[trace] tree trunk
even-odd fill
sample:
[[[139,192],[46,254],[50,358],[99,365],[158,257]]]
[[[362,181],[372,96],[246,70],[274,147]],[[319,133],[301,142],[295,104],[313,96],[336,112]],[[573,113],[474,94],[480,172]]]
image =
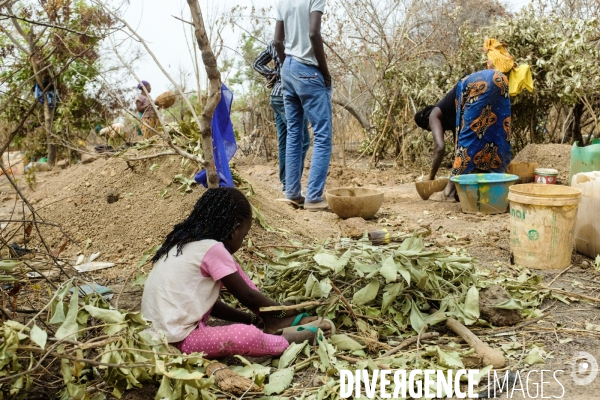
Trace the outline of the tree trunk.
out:
[[[209,80],[208,97],[205,107],[203,107],[200,119],[200,131],[202,139],[202,144],[203,156],[207,164],[207,182],[209,188],[219,187],[219,178],[217,174],[214,161],[212,137],[212,126],[211,124],[214,111],[220,100],[221,96],[221,76],[217,66],[217,62],[211,47],[206,31],[200,7],[198,0],[187,0],[191,13],[197,41],[202,54],[202,60]],[[202,96],[199,93],[199,100]]]
[[[534,116],[533,111],[532,114],[530,116],[529,132],[530,136],[530,143],[533,144],[535,143],[535,131]]]
[[[47,162],[49,166],[54,166],[56,162],[57,148],[56,144],[53,141],[52,132],[53,126],[54,112],[54,108],[51,108],[48,103],[46,94],[44,93],[45,100],[44,103],[44,126],[46,131],[47,147]]]
[[[579,102],[574,106],[573,111],[573,119],[571,132],[572,134],[572,143],[577,141],[581,146],[582,144],[581,121],[582,116],[584,107],[583,103]]]

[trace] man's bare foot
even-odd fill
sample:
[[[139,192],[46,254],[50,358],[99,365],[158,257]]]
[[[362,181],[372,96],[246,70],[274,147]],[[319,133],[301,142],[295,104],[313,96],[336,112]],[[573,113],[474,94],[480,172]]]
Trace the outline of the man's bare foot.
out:
[[[299,330],[297,329],[303,327],[291,327],[283,330],[282,336],[290,343],[302,343],[308,339],[312,344],[318,333],[310,329],[303,329]],[[330,337],[332,332],[332,328],[328,320],[324,320],[324,321],[320,323],[319,328],[323,333],[326,338]]]
[[[269,317],[262,315],[260,315],[265,325],[264,332],[268,334],[272,334],[281,329],[291,327],[297,316],[296,315],[288,316],[283,318]],[[301,325],[309,323],[316,320],[318,317],[311,317],[307,316],[302,318],[296,325]]]

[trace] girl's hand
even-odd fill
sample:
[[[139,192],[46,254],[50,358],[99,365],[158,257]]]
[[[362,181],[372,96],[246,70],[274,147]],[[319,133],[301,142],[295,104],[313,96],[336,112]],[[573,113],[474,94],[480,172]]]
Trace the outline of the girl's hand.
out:
[[[258,291],[253,289],[247,284],[239,273],[235,272],[222,278],[221,281],[226,288],[233,296],[239,300],[241,304],[251,310],[256,311],[263,307],[278,306],[279,304],[268,298]],[[298,310],[286,310],[285,317],[281,318],[278,317],[281,311],[268,312],[260,313],[260,317],[265,322],[265,333],[273,333],[279,329],[289,327],[292,323],[298,314]],[[304,324],[316,319],[316,317],[303,318],[300,324]]]

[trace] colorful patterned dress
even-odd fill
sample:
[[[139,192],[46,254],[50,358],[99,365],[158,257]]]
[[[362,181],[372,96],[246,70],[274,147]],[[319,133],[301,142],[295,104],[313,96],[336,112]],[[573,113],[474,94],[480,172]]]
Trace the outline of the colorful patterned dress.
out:
[[[456,122],[458,133],[455,145],[455,159],[451,175],[458,175],[476,172],[506,172],[507,167],[511,160],[510,132],[511,126],[511,110],[509,94],[508,79],[503,73],[490,69],[479,71],[465,77],[459,82],[457,90],[457,118]]]

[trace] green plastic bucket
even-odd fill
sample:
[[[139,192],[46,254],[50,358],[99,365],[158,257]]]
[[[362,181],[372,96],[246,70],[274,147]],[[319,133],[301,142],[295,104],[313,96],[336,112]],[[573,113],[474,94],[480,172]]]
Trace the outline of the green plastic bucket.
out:
[[[455,185],[463,212],[468,213],[498,214],[507,212],[508,208],[508,197],[509,187],[517,182],[519,177],[516,175],[501,173],[488,173],[484,174],[471,174],[455,176],[450,178]]]
[[[583,147],[579,147],[577,141],[573,144],[571,152],[570,169],[568,185],[571,185],[572,177],[578,173],[587,172],[600,171],[600,139],[595,138],[590,145]]]

